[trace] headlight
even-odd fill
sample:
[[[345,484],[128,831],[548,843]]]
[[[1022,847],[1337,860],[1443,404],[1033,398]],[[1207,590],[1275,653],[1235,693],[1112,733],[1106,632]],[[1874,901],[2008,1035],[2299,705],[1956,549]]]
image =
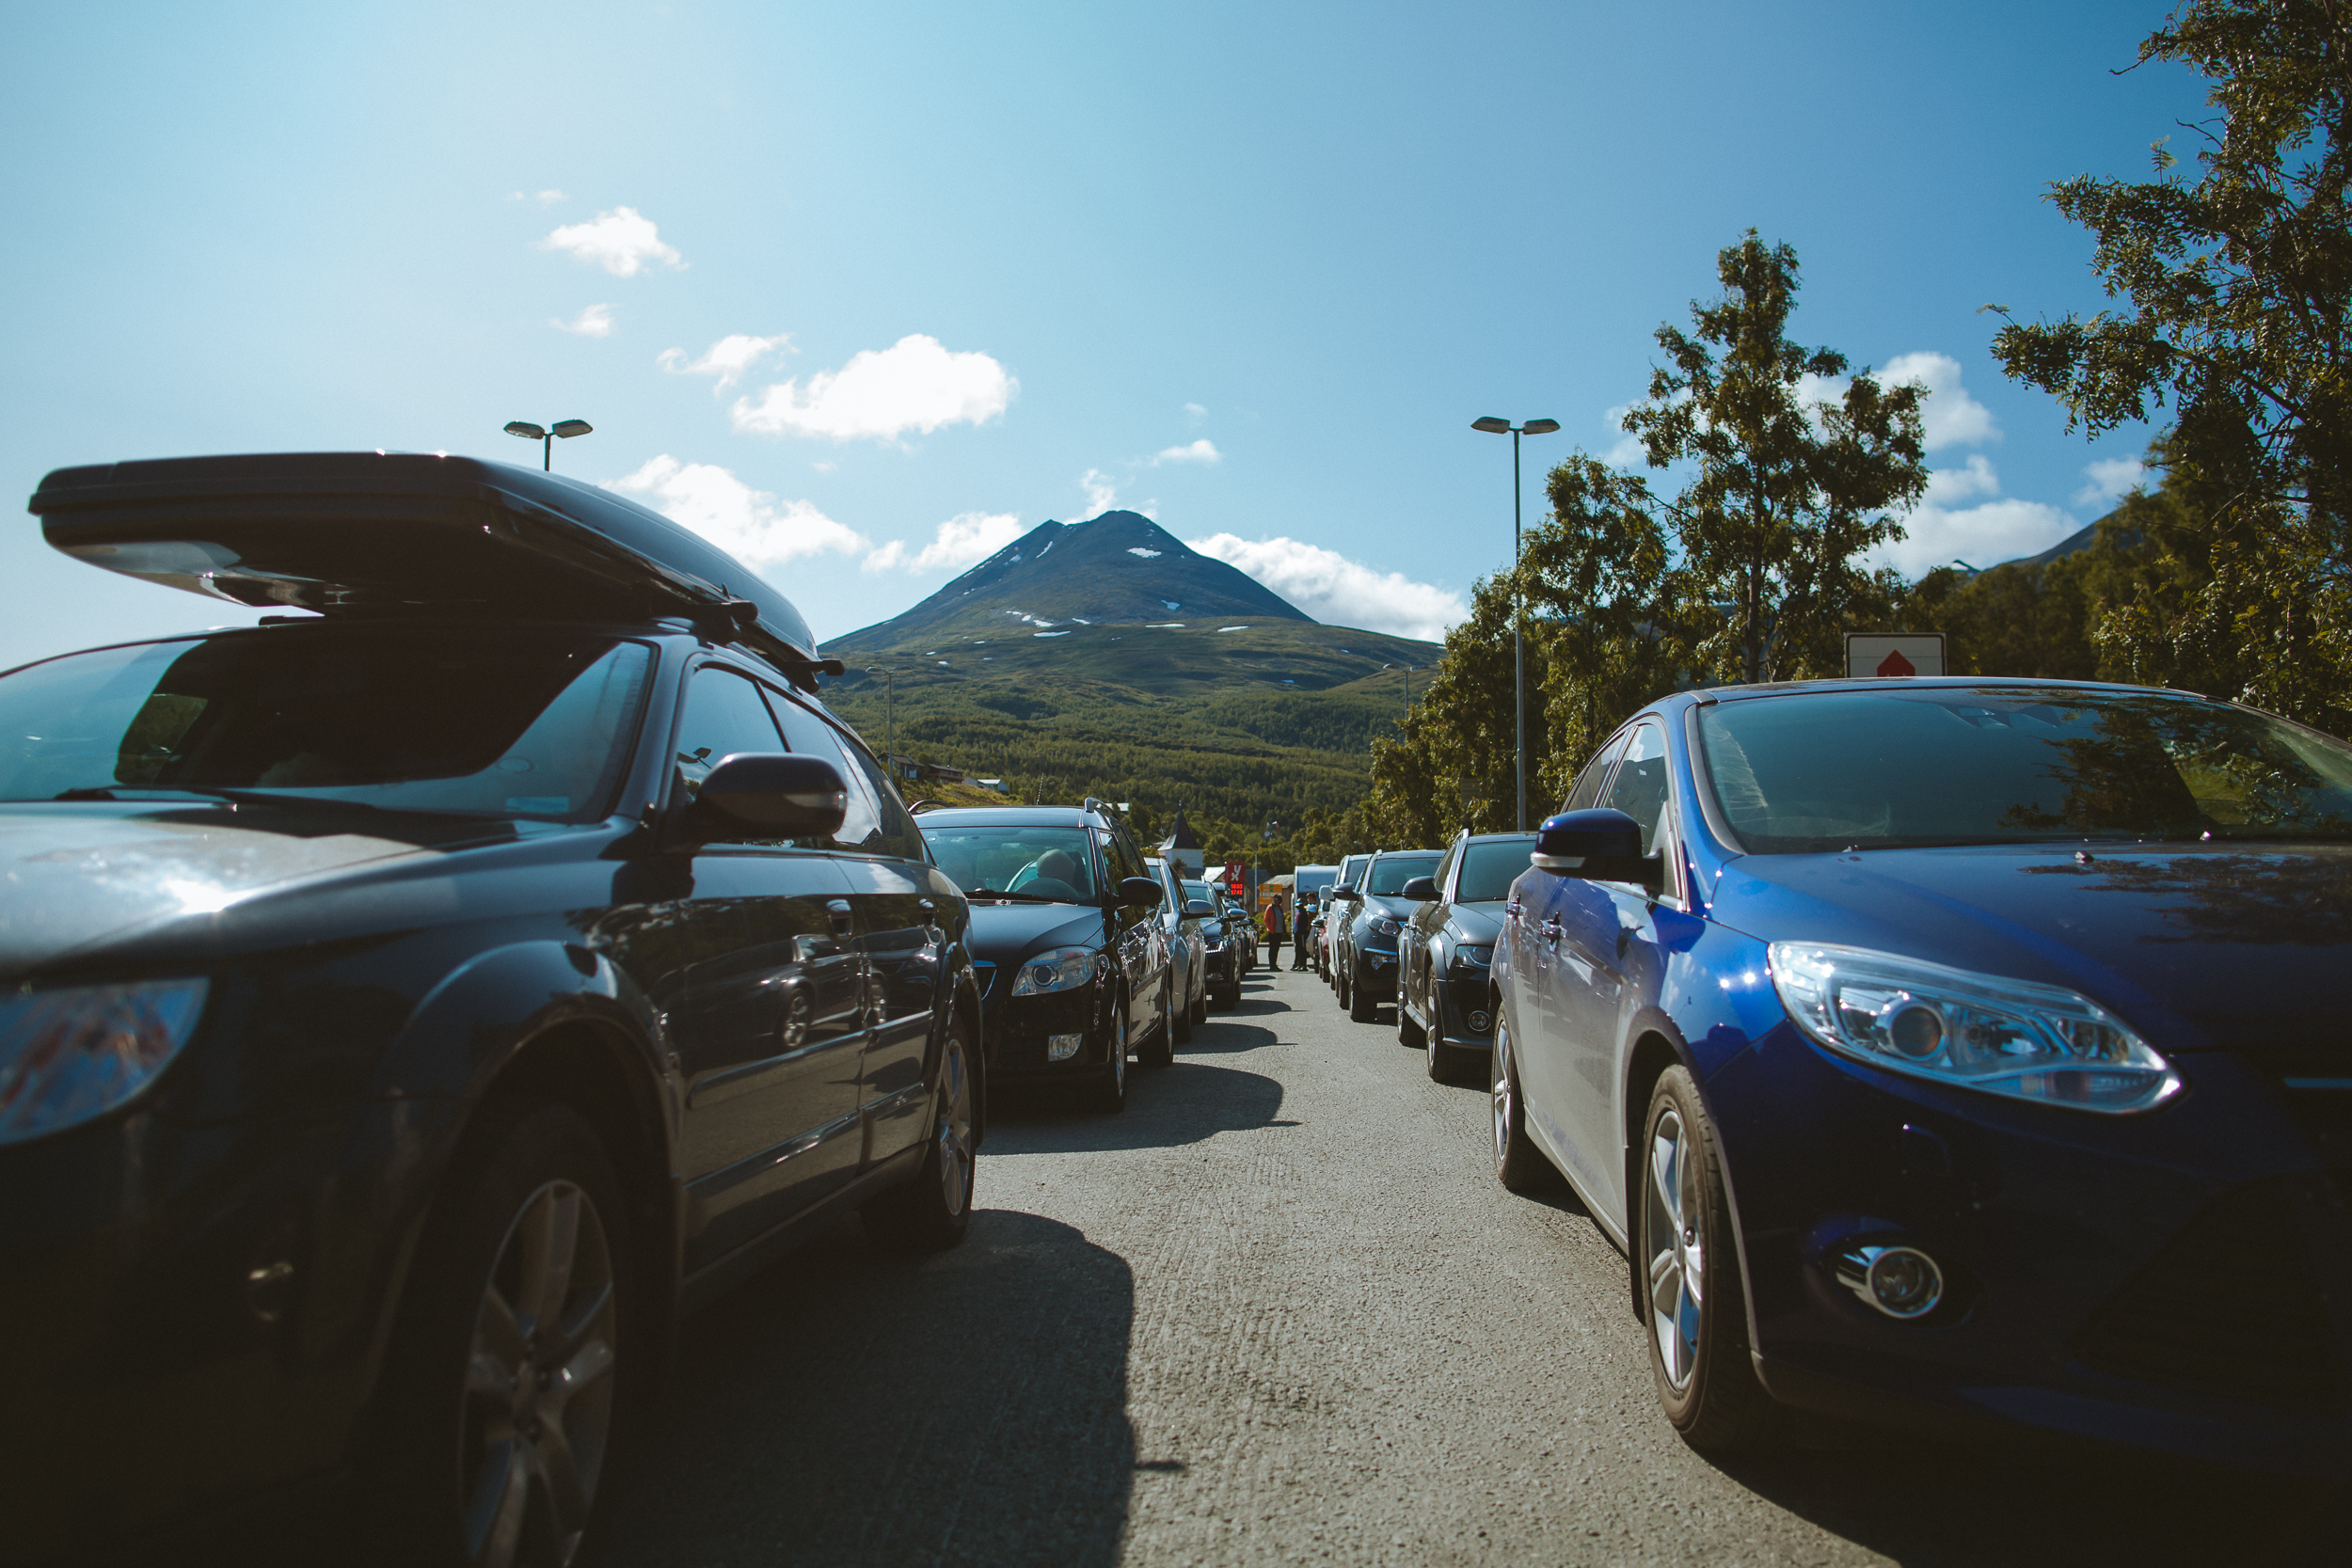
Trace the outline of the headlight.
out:
[[[1869,950],[1814,943],[1772,942],[1769,950],[1773,982],[1789,1015],[1809,1036],[1833,1050],[1880,1068],[2014,1098],[2108,1113],[2152,1109],[2179,1091],[2182,1082],[2164,1058],[2098,1005],[2065,988],[1980,974]]]
[[[1369,922],[1369,929],[1373,934],[1382,936],[1394,936],[1400,931],[1400,923],[1394,918],[1385,915],[1377,915]]]
[[[161,1073],[190,1037],[202,1009],[210,983],[198,979],[25,991],[0,999],[0,1145],[28,1140],[94,1118],[135,1097]]]
[[[1492,945],[1456,945],[1454,950],[1454,962],[1461,967],[1486,968],[1491,964]]]
[[[1094,949],[1072,946],[1052,949],[1025,959],[1018,970],[1012,992],[1013,996],[1033,995],[1065,990],[1085,985],[1095,974],[1097,953]]]

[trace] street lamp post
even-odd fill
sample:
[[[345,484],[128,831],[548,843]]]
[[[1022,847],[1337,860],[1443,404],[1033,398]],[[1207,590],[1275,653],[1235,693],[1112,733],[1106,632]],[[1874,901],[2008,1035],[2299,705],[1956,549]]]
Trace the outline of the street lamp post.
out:
[[[506,433],[520,438],[538,440],[543,443],[543,470],[551,472],[551,455],[552,440],[557,437],[571,438],[592,433],[593,427],[584,420],[575,419],[558,421],[548,428],[519,420],[510,421],[503,428]]]
[[[886,675],[886,724],[885,755],[886,762],[895,752],[895,675],[899,671],[895,667],[866,667],[866,673],[881,673]]]
[[[1523,630],[1523,619],[1516,577],[1520,553],[1522,488],[1520,477],[1519,436],[1555,433],[1561,428],[1557,420],[1540,418],[1517,426],[1501,418],[1484,417],[1473,421],[1472,428],[1483,432],[1513,435],[1514,512],[1514,606],[1515,722],[1517,794],[1517,831],[1527,831]]]

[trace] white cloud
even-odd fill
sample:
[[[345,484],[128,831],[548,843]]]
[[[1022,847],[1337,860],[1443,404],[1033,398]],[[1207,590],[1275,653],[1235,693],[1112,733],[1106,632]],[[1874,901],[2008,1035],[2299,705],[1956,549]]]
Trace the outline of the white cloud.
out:
[[[911,430],[925,434],[953,423],[979,424],[1002,415],[1018,386],[998,362],[981,352],[947,352],[936,338],[913,333],[884,351],[860,351],[839,371],[810,375],[804,390],[797,378],[769,386],[758,397],[739,399],[733,406],[733,425],[740,431],[820,436],[841,441],[862,437],[890,439]]]
[[[1197,426],[1208,418],[1208,409],[1199,403],[1186,402],[1182,408],[1189,422]]]
[[[1631,404],[1624,404],[1609,408],[1604,417],[1608,426],[1616,437],[1602,458],[1607,467],[1622,469],[1646,465],[1647,457],[1641,437],[1623,430],[1623,420],[1635,405]]]
[[[1089,468],[1078,481],[1088,496],[1081,520],[1089,520],[1118,508],[1117,490],[1109,476],[1095,468]]]
[[[1152,466],[1172,463],[1196,463],[1212,465],[1221,462],[1221,454],[1208,438],[1200,438],[1184,446],[1173,446],[1163,450],[1152,459]]]
[[[735,386],[749,370],[770,353],[788,347],[789,336],[782,334],[766,338],[733,333],[714,342],[699,358],[689,361],[684,350],[674,347],[661,352],[656,363],[672,373],[715,376],[714,395]]]
[[[603,487],[641,499],[762,574],[800,557],[828,552],[852,553],[868,548],[870,542],[854,531],[828,517],[804,499],[779,503],[773,495],[753,489],[727,469],[712,465],[683,463],[665,453],[651,459],[628,477],[605,483]]]
[[[1959,510],[1923,504],[1903,520],[1908,538],[1872,552],[1871,562],[1892,564],[1910,578],[1960,560],[1980,569],[2041,552],[2078,529],[2071,515],[2044,503],[2005,498]]]
[[[2087,507],[2103,501],[2119,499],[2145,483],[2150,470],[2141,460],[2126,458],[2094,461],[2082,470],[2089,482],[2071,498],[2074,504]]]
[[[1437,641],[1448,626],[1468,615],[1462,595],[1392,572],[1384,574],[1326,548],[1285,537],[1248,542],[1228,532],[1185,542],[1198,552],[1233,565],[1320,621],[1400,636]]]
[[[1931,473],[1923,504],[1934,507],[1947,508],[1956,502],[1977,496],[1998,496],[2000,488],[1996,474],[1988,460],[1981,453],[1971,453],[1961,467],[1937,469]]]
[[[513,192],[509,199],[517,201],[533,200],[545,208],[568,198],[564,191],[547,188],[532,195],[520,191]]]
[[[660,240],[655,224],[632,208],[621,206],[583,223],[557,228],[541,242],[541,247],[567,252],[581,261],[598,264],[616,277],[632,277],[660,261],[674,268],[684,265],[679,252]]]
[[[567,333],[599,339],[610,336],[613,327],[612,312],[614,308],[610,304],[594,304],[585,308],[575,320],[568,322],[552,318],[549,324]]]
[[[894,540],[868,554],[862,565],[867,571],[901,568],[913,572],[965,568],[990,557],[1020,537],[1022,531],[1018,515],[993,515],[975,512],[961,514],[938,525],[934,540],[910,558],[904,542]]]
[[[1949,445],[1976,445],[2000,436],[1991,411],[1969,396],[1962,386],[1962,365],[1950,356],[1935,352],[1918,352],[1898,356],[1873,375],[1883,387],[1910,383],[1921,386],[1929,393],[1923,402],[1924,446],[1931,451]]]

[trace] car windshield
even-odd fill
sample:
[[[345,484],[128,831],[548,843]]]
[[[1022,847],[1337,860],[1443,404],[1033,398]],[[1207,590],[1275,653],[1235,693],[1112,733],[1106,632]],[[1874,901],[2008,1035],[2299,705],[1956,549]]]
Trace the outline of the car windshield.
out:
[[[1364,891],[1372,895],[1390,896],[1400,895],[1406,883],[1415,878],[1429,876],[1434,870],[1440,857],[1435,852],[1381,856],[1370,865],[1368,882]]]
[[[489,627],[376,627],[290,626],[103,649],[42,661],[0,677],[0,799],[18,801],[178,791],[348,803],[390,810],[581,820],[603,816],[617,786],[643,705],[651,650],[609,637]]]
[[[1098,900],[1089,832],[1083,827],[1046,825],[966,826],[929,822],[923,833],[938,867],[967,893],[984,890],[1023,894],[1035,898],[1090,903]]]
[[[1530,866],[1529,857],[1535,841],[1534,835],[1467,844],[1462,867],[1456,881],[1454,899],[1458,904],[1507,899],[1512,882]]]
[[[2110,838],[2342,840],[2352,837],[2352,747],[2261,713],[2184,695],[1990,688],[1848,691],[1727,702],[1700,709],[1699,730],[1715,799],[1746,849],[1759,853],[1821,852],[1854,847]]]

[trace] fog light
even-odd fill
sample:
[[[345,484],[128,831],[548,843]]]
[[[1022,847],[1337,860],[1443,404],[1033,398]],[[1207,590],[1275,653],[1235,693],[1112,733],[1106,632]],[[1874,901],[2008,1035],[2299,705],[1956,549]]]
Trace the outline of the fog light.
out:
[[[1079,1033],[1050,1035],[1047,1039],[1047,1053],[1049,1061],[1058,1062],[1069,1059],[1077,1053],[1083,1042],[1083,1035]]]
[[[1468,1016],[1468,1022],[1471,1032],[1483,1034],[1488,1032],[1492,1022],[1489,1014],[1484,1011],[1472,1011]]]
[[[1839,1258],[1836,1271],[1839,1281],[1875,1309],[1899,1320],[1914,1320],[1930,1312],[1941,1302],[1945,1287],[1941,1269],[1930,1256],[1913,1247],[1870,1245],[1852,1248]]]

